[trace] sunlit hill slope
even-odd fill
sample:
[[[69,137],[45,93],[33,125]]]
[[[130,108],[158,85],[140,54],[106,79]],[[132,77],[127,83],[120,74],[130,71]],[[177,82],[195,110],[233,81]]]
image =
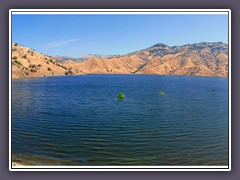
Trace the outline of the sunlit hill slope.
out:
[[[171,75],[186,75],[209,76],[228,76],[228,45],[221,42],[216,42],[208,43],[203,43],[189,44],[181,46],[170,46],[163,44],[156,44],[151,47],[124,55],[120,56],[105,56],[109,58],[95,56],[91,56],[85,60],[79,62],[72,58],[68,57],[68,60],[60,62],[60,61],[52,57],[37,52],[32,49],[16,44],[12,44],[12,78],[38,77],[47,76],[72,75],[79,74],[148,74]]]

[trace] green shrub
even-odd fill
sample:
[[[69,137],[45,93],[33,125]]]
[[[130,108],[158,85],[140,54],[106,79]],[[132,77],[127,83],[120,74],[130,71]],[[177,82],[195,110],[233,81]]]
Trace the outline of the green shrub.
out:
[[[51,68],[49,67],[46,69],[49,71],[51,71]]]
[[[37,70],[35,69],[30,69],[30,72],[37,72]]]
[[[35,64],[31,64],[30,63],[29,68],[36,68],[36,65]]]
[[[21,66],[22,66],[22,63],[20,61],[16,60],[14,60],[14,64],[15,63]]]
[[[70,70],[66,72],[65,71],[65,75],[72,75],[74,73]]]
[[[25,58],[23,59],[27,59],[27,55],[25,55],[21,57]]]
[[[64,69],[66,70],[68,69],[64,66],[60,66]]]

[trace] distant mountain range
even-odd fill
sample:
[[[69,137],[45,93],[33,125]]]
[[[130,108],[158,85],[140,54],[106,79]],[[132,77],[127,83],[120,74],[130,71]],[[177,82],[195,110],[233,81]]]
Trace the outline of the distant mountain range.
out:
[[[73,58],[65,56],[58,56],[52,57],[41,54],[22,46],[14,44],[12,46],[12,78],[48,76],[58,75],[91,74],[149,74],[172,75],[186,75],[209,76],[228,76],[228,45],[221,42],[201,42],[203,43],[189,44],[181,46],[170,46],[159,43],[148,48],[130,53],[122,56],[116,55],[107,55],[91,54],[77,58]]]
[[[116,55],[100,54],[86,54],[88,55],[81,56],[77,58],[75,58],[67,56],[54,56],[52,57],[61,62],[63,62],[67,60],[71,60],[77,62],[81,62],[85,61],[94,57],[100,58],[104,58],[106,59],[111,58],[116,56]]]

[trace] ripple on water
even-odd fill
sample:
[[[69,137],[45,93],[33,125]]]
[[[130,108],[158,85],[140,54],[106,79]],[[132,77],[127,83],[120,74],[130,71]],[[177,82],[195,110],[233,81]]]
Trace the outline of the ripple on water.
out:
[[[64,77],[44,78],[46,79],[18,80],[12,82],[12,137],[13,159],[31,165],[151,165],[228,165],[228,82],[226,78],[172,77],[153,76],[103,75],[92,75],[90,76]],[[122,91],[127,97],[123,100],[118,100],[115,95]],[[209,89],[216,89],[214,96]],[[164,91],[165,95],[160,96],[159,91]]]

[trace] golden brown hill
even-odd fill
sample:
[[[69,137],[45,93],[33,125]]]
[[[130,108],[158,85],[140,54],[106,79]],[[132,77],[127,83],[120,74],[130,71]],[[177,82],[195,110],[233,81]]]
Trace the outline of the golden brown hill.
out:
[[[177,47],[172,47],[161,45],[163,44],[152,46],[154,47],[144,50],[152,53],[148,58],[146,65],[137,71],[136,73],[141,74],[157,74],[180,75],[187,75],[210,76],[228,76],[228,48],[226,44],[222,43],[197,43],[199,44],[188,45]],[[163,54],[159,54],[160,51]]]
[[[124,56],[120,57],[115,57],[111,59],[102,59],[95,57],[83,62],[78,63],[76,62],[70,61],[66,61],[63,63],[66,67],[71,68],[73,68],[74,71],[78,73],[91,74],[130,74],[132,73],[140,67],[144,62],[143,60],[137,57],[133,56]]]
[[[34,77],[53,76],[57,76],[61,75],[70,74],[72,70],[70,70],[61,63],[51,57],[37,52],[31,49],[17,44],[13,44],[12,47],[12,77],[13,79],[17,78]]]
[[[169,46],[162,44],[157,44],[149,48],[145,49],[121,56],[114,56],[110,58],[102,58],[94,57],[82,62],[77,62],[73,60],[69,60],[62,62],[62,63],[53,58],[36,52],[28,48],[18,45],[12,45],[12,72],[13,78],[26,77],[50,76],[57,75],[82,74],[150,74],[173,75],[187,75],[210,76],[228,76],[228,46],[224,43],[218,42],[216,43],[199,43],[180,46]]]
[[[163,44],[157,44],[149,48],[135,52],[122,56],[114,57],[109,59],[105,59],[93,58],[78,64],[75,68],[75,70],[84,73],[92,73],[101,74],[110,73],[114,74],[118,73],[123,74],[151,74],[174,75],[187,75],[210,76],[228,76],[228,45],[220,42],[218,43],[200,43],[188,45],[180,46],[175,46],[171,47]],[[66,62],[66,66],[69,67],[69,66]],[[71,64],[72,68],[73,66],[75,65]]]

